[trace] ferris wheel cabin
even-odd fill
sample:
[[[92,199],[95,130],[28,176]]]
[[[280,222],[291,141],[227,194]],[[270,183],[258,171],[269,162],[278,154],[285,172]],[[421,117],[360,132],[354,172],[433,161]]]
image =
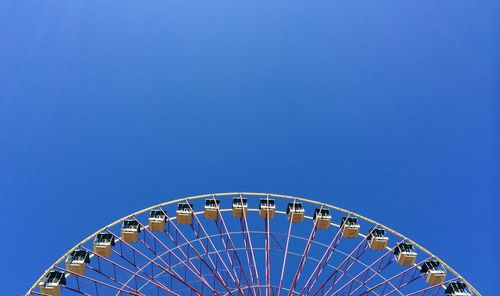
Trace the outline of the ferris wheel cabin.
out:
[[[425,274],[426,276],[426,280],[427,284],[431,285],[435,285],[443,283],[446,277],[446,272],[444,269],[440,268],[440,263],[437,261],[433,260],[429,260],[429,261],[424,262],[421,267],[420,272]]]
[[[80,249],[79,249],[72,251],[67,257],[65,261],[65,265],[67,270],[74,273],[81,275],[85,273],[86,268],[86,264],[90,262],[90,255],[88,251]]]
[[[275,201],[274,199],[262,198],[264,199],[260,199],[259,208],[259,214],[262,219],[268,219],[266,218],[272,219],[274,216],[276,208]]]
[[[176,215],[177,223],[180,224],[192,224],[193,216],[194,215],[193,210],[194,209],[192,204],[186,203],[179,203],[177,207]]]
[[[412,244],[406,243],[400,243],[395,247],[394,252],[396,256],[398,264],[405,266],[413,265],[415,262],[417,254],[414,250],[414,248]]]
[[[123,222],[121,229],[121,236],[122,240],[128,243],[134,243],[136,242],[138,238],[138,233],[142,230],[138,221],[134,219],[128,219],[124,221]]]
[[[220,201],[220,200],[211,198],[213,199],[207,199],[205,200],[204,213],[204,218],[208,220],[217,220],[219,215]]]
[[[245,215],[246,215],[248,208],[248,198],[236,197],[234,199],[233,197],[232,208],[232,216],[237,218],[241,218]]]
[[[93,252],[97,254],[104,257],[108,257],[111,255],[112,249],[112,248],[115,244],[115,239],[112,233],[103,232],[98,234],[97,235],[94,240],[93,245]]]
[[[289,202],[287,208],[287,213],[288,219],[289,221],[294,223],[298,222],[302,222],[304,220],[305,212],[302,202]]]
[[[455,296],[471,296],[471,295],[467,290],[467,285],[464,283],[460,281],[457,281],[449,283],[445,291],[446,295]]]
[[[61,295],[60,288],[61,285],[66,285],[66,278],[64,273],[60,271],[55,270],[51,270],[47,275],[43,281],[39,283],[40,292],[44,295],[57,296]]]
[[[369,229],[369,236],[368,234],[367,239],[369,242],[370,248],[373,250],[382,250],[386,248],[389,239],[385,234],[385,230],[380,228]]]
[[[163,232],[165,228],[166,215],[165,214],[163,210],[159,209],[156,210],[152,210],[150,213],[150,218],[149,216],[148,221],[149,229],[154,232]]]
[[[355,217],[343,217],[341,221],[342,232],[342,236],[345,238],[354,238],[358,236],[360,228],[360,226],[358,223],[358,219]]]
[[[330,210],[321,208],[322,209],[316,208],[313,215],[313,219],[316,223],[316,226],[320,229],[328,229],[330,226],[331,221],[331,217]]]

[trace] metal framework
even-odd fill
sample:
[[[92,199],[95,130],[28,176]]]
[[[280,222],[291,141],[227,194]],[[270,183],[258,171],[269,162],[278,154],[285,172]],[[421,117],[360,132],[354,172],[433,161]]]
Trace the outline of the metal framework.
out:
[[[234,192],[185,197],[159,204],[134,213],[105,226],[89,236],[72,248],[47,269],[25,295],[249,295],[254,296],[301,295],[481,295],[476,289],[448,265],[423,247],[399,233],[366,217],[332,205],[304,198],[266,193]],[[93,247],[95,237],[104,233],[115,238],[109,244],[109,253],[103,253]],[[217,205],[213,216],[207,216],[205,204],[208,199],[212,205]],[[147,222],[150,214],[159,216],[157,229]],[[380,247],[375,246],[374,234],[386,233],[378,242]],[[178,203],[183,204],[184,216],[178,216]],[[237,199],[240,208],[235,209],[233,199]],[[74,254],[87,255],[83,261]],[[429,271],[428,266],[437,267]],[[265,209],[258,205],[268,205]]]

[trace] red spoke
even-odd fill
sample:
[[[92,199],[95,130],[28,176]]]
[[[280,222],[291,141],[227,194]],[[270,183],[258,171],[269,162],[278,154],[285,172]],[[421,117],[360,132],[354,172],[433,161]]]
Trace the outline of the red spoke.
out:
[[[248,265],[250,271],[251,277],[254,272],[255,282],[258,287],[261,287],[260,286],[258,274],[258,270],[256,264],[254,252],[250,234],[249,232],[247,219],[246,216],[246,212],[247,211],[243,210],[243,217],[240,221],[241,227],[244,233],[244,245],[248,245],[245,249],[247,253]],[[262,295],[261,288],[257,289],[259,296],[261,296]],[[247,249],[248,247],[250,248],[250,252],[249,253]],[[251,267],[253,262],[253,271]]]
[[[221,257],[219,252],[215,252],[217,256],[222,263],[227,273],[230,277],[233,282],[237,287],[239,292],[243,295],[245,295],[244,294],[240,286],[240,285],[239,281],[235,280],[232,273],[230,272],[228,267],[225,262]],[[201,222],[200,221],[197,215],[194,215],[195,219],[197,222],[200,228],[203,232],[206,238],[210,244],[213,250],[216,251],[217,249],[214,243]],[[209,254],[208,250],[204,247],[200,239],[200,237],[198,233],[194,230],[194,226],[192,225],[191,227],[201,246],[205,252],[207,257],[208,257],[215,269],[217,270],[217,266],[213,261],[209,255]],[[228,288],[226,285],[226,289],[228,290]],[[186,202],[188,202],[187,199]]]
[[[278,289],[278,296],[280,296],[282,288],[284,275],[287,259],[289,245],[291,232],[293,223],[292,220],[293,222],[294,211],[291,211],[291,216],[287,235],[287,239],[285,247],[283,262],[282,267],[279,284]]]
[[[295,274],[289,291],[288,296],[291,296],[298,282],[304,265],[307,259],[308,254],[313,240],[317,230],[317,221],[313,221],[313,227],[310,234],[305,248],[303,252],[301,260]]]
[[[154,264],[158,267],[177,279],[182,282],[194,292],[198,295],[202,295],[202,293],[201,292],[197,290],[189,284],[180,276],[174,271],[172,269],[171,271],[156,262],[155,259],[157,259],[161,261],[166,266],[170,266],[160,257],[150,258],[128,243],[122,240],[121,241],[122,243],[126,245],[133,250],[142,257]],[[210,288],[211,286],[207,283],[206,283],[205,279],[201,277],[191,269],[191,268],[184,264],[187,268],[189,270]],[[173,256],[180,261],[182,261],[180,259],[176,254],[172,253]],[[119,237],[109,230],[108,231],[116,237]],[[167,249],[168,252],[170,252],[170,249]]]
[[[222,229],[223,227],[224,233],[224,238],[225,236],[226,237],[231,247],[240,268],[240,270],[243,276],[248,287],[252,287],[252,289],[249,289],[250,293],[254,296],[255,296],[255,290],[251,284],[249,282],[244,269],[242,263],[240,259],[234,243],[229,232],[221,212],[219,212],[219,216],[222,227],[220,227],[219,226],[217,222],[219,220],[215,221],[219,232],[222,236]],[[222,241],[223,244],[227,251],[228,248],[226,243],[223,238],[223,237],[221,237]],[[250,274],[251,279],[249,280],[253,282],[252,274]],[[230,262],[231,261],[229,253],[226,254],[228,255]],[[234,270],[234,263],[233,265],[232,264]],[[235,273],[236,275],[236,270]]]
[[[149,275],[140,269],[136,266],[135,267],[139,270],[135,272],[105,257],[99,255],[95,253],[91,250],[84,247],[81,248],[83,249],[97,257],[101,260],[103,260],[111,264],[116,267],[120,268],[121,269],[133,275],[131,276],[136,276],[154,285],[163,290],[173,294],[178,295],[171,290],[167,287],[158,282],[150,275]],[[142,275],[138,274],[139,271],[143,272],[147,276],[153,280],[150,280]],[[94,268],[94,270],[98,270],[96,269]]]

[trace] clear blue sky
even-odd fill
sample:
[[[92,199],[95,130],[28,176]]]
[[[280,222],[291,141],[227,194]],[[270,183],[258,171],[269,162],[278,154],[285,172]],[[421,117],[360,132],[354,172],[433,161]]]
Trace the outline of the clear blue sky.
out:
[[[390,226],[417,241],[448,262],[487,296],[498,292],[500,181],[499,83],[500,8],[499,1],[81,1],[29,1],[9,0],[0,2],[0,204],[3,222],[0,249],[2,295],[21,295],[52,262],[91,232],[128,213],[175,197],[223,191],[252,191],[273,192],[314,198],[356,211]]]

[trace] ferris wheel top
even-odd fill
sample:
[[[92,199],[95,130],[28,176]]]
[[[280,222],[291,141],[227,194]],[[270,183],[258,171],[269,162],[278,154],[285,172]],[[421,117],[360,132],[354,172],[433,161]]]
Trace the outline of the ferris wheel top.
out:
[[[290,225],[295,222],[300,222],[305,218],[313,220],[316,229],[325,229],[333,225],[342,230],[341,235],[346,238],[361,237],[370,242],[371,248],[375,250],[387,249],[394,253],[399,264],[405,266],[416,266],[421,272],[426,273],[435,270],[447,271],[454,275],[457,281],[450,281],[445,288],[446,295],[470,295],[465,292],[465,288],[475,295],[481,295],[472,285],[450,266],[422,246],[398,232],[384,225],[357,213],[326,203],[300,197],[269,193],[243,192],[228,192],[199,195],[179,198],[158,204],[133,213],[115,221],[98,230],[80,242],[62,256],[35,282],[26,295],[43,294],[54,290],[44,290],[40,293],[35,292],[37,285],[47,286],[47,280],[57,284],[66,285],[65,271],[57,270],[57,265],[63,262],[80,262],[79,268],[90,262],[89,251],[83,251],[82,246],[90,241],[105,247],[101,249],[102,253],[94,248],[95,255],[105,257],[109,256],[117,238],[127,244],[135,242],[142,228],[146,229],[148,226],[143,226],[136,217],[149,213],[149,227],[148,231],[163,231],[165,221],[172,221],[176,220],[178,224],[191,224],[195,216],[204,213],[207,220],[218,220],[219,212],[232,211],[233,217],[244,218],[246,224],[246,215],[247,211],[259,212],[261,218],[269,220],[276,213],[287,215]],[[415,259],[417,255],[416,250],[427,255],[429,259],[420,265],[415,264]],[[386,245],[388,240],[386,233],[400,239],[400,243],[391,248]],[[367,234],[359,233],[360,225],[358,219],[372,225]],[[163,207],[176,205],[176,217],[168,217]],[[332,223],[330,210],[344,215],[338,224]],[[196,212],[194,202],[204,199],[204,211]],[[220,198],[232,198],[231,209],[221,207],[226,203],[220,201]],[[318,207],[313,210],[313,216],[306,216],[306,210],[304,204]],[[121,239],[109,230],[121,224]],[[255,208],[249,207],[253,203],[252,198],[258,199]],[[84,270],[76,269],[67,274],[84,272]],[[432,284],[436,285],[443,284],[444,278]],[[290,292],[298,284],[294,280]],[[277,210],[281,205],[286,211]],[[283,204],[279,204],[279,199],[285,200]]]

